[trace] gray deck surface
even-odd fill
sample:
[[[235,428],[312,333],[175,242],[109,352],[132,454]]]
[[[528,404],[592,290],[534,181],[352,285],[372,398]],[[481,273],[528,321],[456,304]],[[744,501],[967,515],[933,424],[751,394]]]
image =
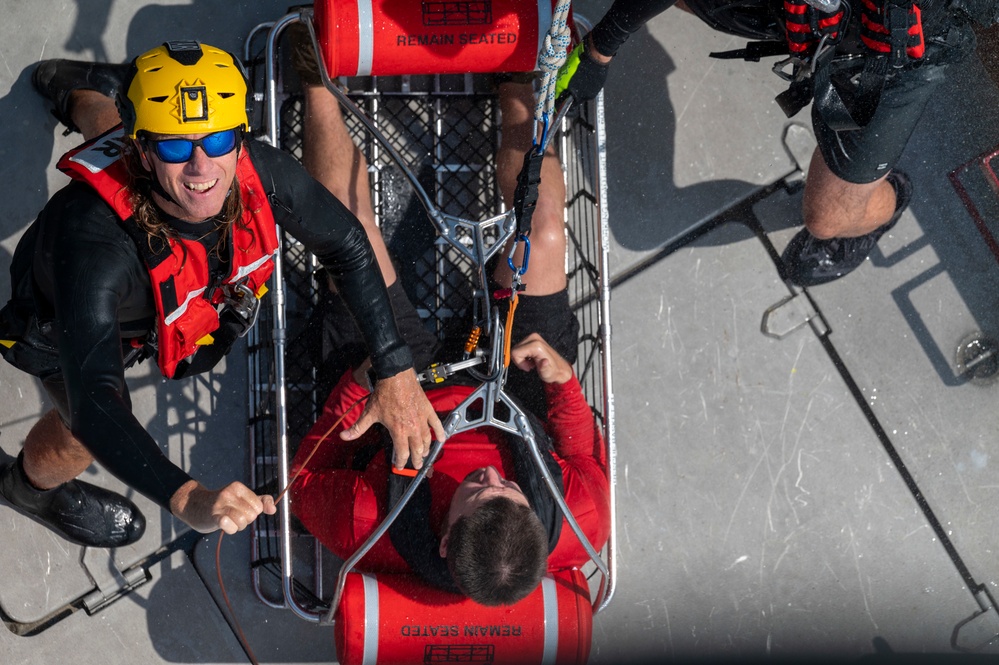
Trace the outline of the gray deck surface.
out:
[[[806,325],[778,340],[761,333],[765,310],[793,293],[779,278],[768,244],[779,253],[800,223],[800,193],[775,186],[772,194],[738,208],[762,188],[801,175],[782,138],[789,123],[771,99],[783,86],[764,64],[709,60],[706,53],[742,45],[673,9],[634,36],[612,67],[606,93],[613,288],[613,349],[618,441],[619,589],[610,607],[594,618],[593,664],[713,657],[748,659],[817,655],[853,659],[875,652],[875,640],[899,653],[950,654],[953,629],[978,611],[968,579],[996,591],[999,484],[992,475],[999,385],[970,383],[955,372],[955,349],[969,333],[999,334],[999,270],[947,174],[999,144],[994,112],[999,94],[976,59],[950,82],[926,113],[901,163],[916,185],[913,204],[870,261],[842,281],[808,290],[828,329],[824,337]],[[0,663],[248,663],[216,601],[215,535],[191,545],[180,523],[137,496],[150,522],[139,544],[110,553],[83,551],[0,505],[0,610],[9,630],[0,630]],[[238,52],[252,25],[284,14],[287,3],[270,0],[195,0],[154,4],[136,0],[83,0],[49,3],[3,0],[0,27],[0,175],[8,187],[0,202],[0,292],[8,292],[7,262],[21,232],[48,197],[67,180],[51,166],[79,137],[63,137],[29,82],[33,62],[61,57],[122,61],[165,39],[192,36]],[[245,369],[236,352],[223,372],[173,385],[142,369],[131,383],[136,411],[173,457],[210,485],[244,477]],[[328,662],[333,658],[332,632],[260,604],[250,592],[246,536],[223,539],[223,573],[238,616],[261,663]],[[0,363],[0,450],[12,457],[44,405],[36,384]],[[83,609],[48,623],[44,619],[115,578],[110,566],[125,570],[171,544],[149,567],[150,582],[90,617]],[[892,447],[954,547],[945,550],[885,447]],[[992,229],[999,205],[974,168],[962,176]],[[962,646],[999,634],[999,617],[989,611],[959,634]],[[576,11],[597,19],[609,2],[586,1]],[[120,488],[104,471],[94,469],[87,479]]]

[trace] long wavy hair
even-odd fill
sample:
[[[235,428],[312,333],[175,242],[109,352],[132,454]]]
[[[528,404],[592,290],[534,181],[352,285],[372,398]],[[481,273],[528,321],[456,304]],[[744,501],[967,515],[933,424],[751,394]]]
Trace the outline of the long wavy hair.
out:
[[[128,177],[129,201],[133,211],[133,219],[147,235],[150,251],[157,252],[152,243],[157,239],[168,247],[170,238],[176,239],[179,234],[162,216],[163,214],[152,200],[154,172],[144,169],[135,144],[129,144],[125,150],[123,157]],[[232,232],[233,223],[239,224],[241,228],[245,228],[246,224],[243,218],[244,206],[240,192],[238,179],[235,175],[221,210],[215,217],[215,224],[219,231],[219,236],[216,244],[210,251],[220,256]]]

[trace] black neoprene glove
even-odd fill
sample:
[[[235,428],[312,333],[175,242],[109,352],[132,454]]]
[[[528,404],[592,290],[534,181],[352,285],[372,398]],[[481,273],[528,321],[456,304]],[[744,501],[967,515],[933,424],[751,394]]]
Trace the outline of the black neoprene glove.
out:
[[[593,59],[589,54],[585,38],[568,56],[564,65],[560,68],[556,84],[556,98],[560,100],[564,93],[569,93],[578,104],[595,98],[605,84],[610,64],[602,64]]]

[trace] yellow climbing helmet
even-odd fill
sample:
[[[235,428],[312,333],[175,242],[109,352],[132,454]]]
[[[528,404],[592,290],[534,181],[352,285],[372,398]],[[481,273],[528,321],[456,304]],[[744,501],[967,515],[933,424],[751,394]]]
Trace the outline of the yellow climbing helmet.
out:
[[[133,138],[142,131],[158,134],[200,134],[241,127],[246,131],[249,127],[248,111],[250,100],[248,96],[247,76],[239,60],[224,50],[194,41],[170,41],[139,56],[133,62],[130,82],[117,97],[118,106],[127,136]]]

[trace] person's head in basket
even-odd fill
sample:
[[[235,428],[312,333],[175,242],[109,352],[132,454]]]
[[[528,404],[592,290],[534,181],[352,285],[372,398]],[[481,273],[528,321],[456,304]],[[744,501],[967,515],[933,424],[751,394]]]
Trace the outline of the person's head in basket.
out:
[[[548,536],[545,528],[529,504],[526,496],[516,483],[506,479],[492,465],[472,471],[457,488],[450,504],[445,532],[440,542],[440,555],[446,559],[452,576],[459,589],[473,600],[484,605],[511,605],[527,596],[538,586],[546,571],[548,551]]]

